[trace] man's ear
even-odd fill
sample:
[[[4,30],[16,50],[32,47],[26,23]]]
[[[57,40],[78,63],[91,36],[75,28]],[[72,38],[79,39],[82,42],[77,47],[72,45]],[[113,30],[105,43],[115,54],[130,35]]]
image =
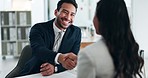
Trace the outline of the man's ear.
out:
[[[54,11],[54,15],[57,16],[58,16],[58,12],[59,13],[57,9]]]

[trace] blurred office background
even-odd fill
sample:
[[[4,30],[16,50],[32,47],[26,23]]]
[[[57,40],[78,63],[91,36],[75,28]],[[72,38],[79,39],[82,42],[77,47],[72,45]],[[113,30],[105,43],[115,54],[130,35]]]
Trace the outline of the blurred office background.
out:
[[[35,23],[47,21],[55,17],[54,14],[54,10],[56,9],[56,5],[59,0],[0,0],[0,30],[1,34],[0,39],[0,77],[4,77],[7,73],[13,69],[17,62],[20,55],[22,49],[25,45],[29,44],[28,37],[29,32],[31,25],[32,27]],[[148,46],[147,48],[148,42],[148,35],[147,37],[148,29],[148,22],[147,24],[148,18],[148,0],[125,0],[128,10],[131,21],[131,26],[132,30],[137,42],[139,43],[140,49],[144,50],[145,68],[148,69]],[[92,21],[94,14],[96,3],[100,0],[76,0],[78,4],[78,10],[75,19],[74,24],[80,27],[82,31],[82,43],[81,48],[83,48],[89,44],[90,44],[98,40],[98,35],[95,34],[95,32]]]

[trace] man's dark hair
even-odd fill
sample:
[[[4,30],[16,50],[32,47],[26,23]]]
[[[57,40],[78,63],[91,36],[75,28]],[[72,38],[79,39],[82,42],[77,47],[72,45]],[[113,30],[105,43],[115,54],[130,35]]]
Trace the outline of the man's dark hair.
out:
[[[75,0],[60,0],[57,5],[57,10],[59,11],[63,3],[68,3],[73,4],[77,11],[78,6]]]

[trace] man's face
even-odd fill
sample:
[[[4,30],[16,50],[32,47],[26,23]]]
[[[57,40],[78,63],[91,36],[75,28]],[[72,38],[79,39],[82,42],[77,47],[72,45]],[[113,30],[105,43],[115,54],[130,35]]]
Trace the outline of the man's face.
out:
[[[71,25],[72,24],[76,13],[76,8],[74,7],[75,6],[69,3],[63,3],[59,11],[57,10],[55,10],[55,17],[56,15],[55,23],[58,28],[62,30],[68,28],[70,24]]]

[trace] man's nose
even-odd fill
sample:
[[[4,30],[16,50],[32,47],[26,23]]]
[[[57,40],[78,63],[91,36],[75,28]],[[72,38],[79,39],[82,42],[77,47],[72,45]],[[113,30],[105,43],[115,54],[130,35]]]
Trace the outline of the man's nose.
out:
[[[71,15],[69,14],[66,15],[67,20],[70,20],[71,19]]]

